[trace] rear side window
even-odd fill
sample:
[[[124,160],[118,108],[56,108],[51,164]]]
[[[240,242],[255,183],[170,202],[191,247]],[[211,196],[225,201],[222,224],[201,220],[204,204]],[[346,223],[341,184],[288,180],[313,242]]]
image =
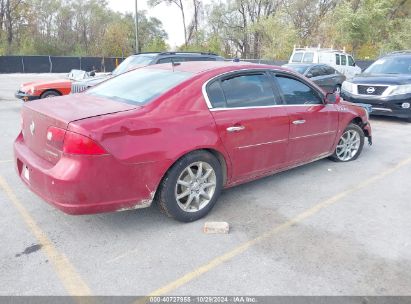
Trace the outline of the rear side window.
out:
[[[186,72],[157,69],[142,68],[126,73],[120,75],[102,83],[93,88],[89,89],[85,94],[100,96],[113,100],[126,103],[138,105],[146,104],[191,77],[191,73]]]
[[[303,63],[312,63],[313,61],[314,53],[310,52],[307,52],[304,54]]]
[[[341,63],[340,59],[340,55],[338,54],[334,55],[336,56],[336,65],[340,65]]]
[[[280,88],[283,94],[284,99],[285,103],[289,105],[310,104],[322,104],[323,102],[317,92],[310,87],[298,80],[290,77],[282,76],[276,76],[277,81]]]
[[[251,107],[270,106],[275,104],[275,99],[272,87],[271,82],[267,75],[263,73],[259,74],[238,75],[227,78],[220,81],[221,88],[225,98],[225,105],[227,108],[244,107]],[[217,87],[212,87],[210,86],[207,90],[210,100],[214,107],[214,104],[221,107],[221,103],[220,101],[221,95],[219,92]],[[210,92],[210,88],[211,87],[211,95]]]
[[[220,83],[219,81],[215,81],[207,86],[207,94],[210,101],[213,107],[214,108],[218,108],[225,107],[226,105],[224,94],[221,88]]]
[[[162,58],[157,61],[157,64],[167,63],[171,63],[172,61],[171,57],[165,57],[167,58]]]
[[[341,55],[341,65],[346,65],[347,61],[346,56],[345,55]]]
[[[333,68],[329,66],[324,66],[322,67],[324,70],[325,75],[331,75],[336,73],[336,70]]]
[[[185,57],[185,61],[216,61],[216,58],[214,57],[196,57],[192,56],[194,57]]]
[[[303,52],[298,52],[294,53],[294,54],[291,61],[294,62],[301,62],[303,57],[304,52],[303,54]]]
[[[348,65],[350,66],[354,66],[355,64],[355,63],[352,57],[350,56],[348,56]]]
[[[308,74],[312,74],[311,78],[312,77],[316,77],[324,75],[324,71],[321,68],[321,66],[316,66],[312,67],[308,73]]]

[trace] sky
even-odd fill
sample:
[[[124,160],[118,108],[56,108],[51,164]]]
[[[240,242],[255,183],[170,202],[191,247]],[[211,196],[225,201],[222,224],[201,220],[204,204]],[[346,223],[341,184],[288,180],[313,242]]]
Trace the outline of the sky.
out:
[[[171,5],[161,4],[153,8],[149,7],[146,0],[138,0],[138,10],[146,10],[149,16],[157,18],[163,22],[163,27],[168,34],[168,43],[173,51],[176,47],[184,43],[184,32],[183,28],[181,15],[180,11],[176,5]],[[124,13],[127,12],[132,12],[134,15],[135,7],[135,0],[108,0],[110,9]],[[192,1],[186,1],[187,7],[185,10],[186,16],[186,21],[188,25],[191,20],[190,18],[193,13],[193,9],[190,5]]]

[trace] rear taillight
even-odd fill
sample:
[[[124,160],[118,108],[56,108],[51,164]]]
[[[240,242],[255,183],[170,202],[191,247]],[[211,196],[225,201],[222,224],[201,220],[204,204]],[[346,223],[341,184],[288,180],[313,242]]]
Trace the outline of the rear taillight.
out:
[[[69,154],[79,154],[94,155],[98,155],[107,154],[107,152],[94,141],[88,137],[73,132],[67,131],[64,140],[63,152]]]
[[[47,139],[47,143],[52,146],[56,148],[62,152],[66,130],[60,128],[54,127],[49,127],[47,131],[47,136],[46,134]]]
[[[55,127],[49,127],[47,131],[47,140],[48,144],[67,154],[77,154],[94,155],[98,155],[107,154],[107,152],[94,141],[90,138],[86,136],[59,128]]]

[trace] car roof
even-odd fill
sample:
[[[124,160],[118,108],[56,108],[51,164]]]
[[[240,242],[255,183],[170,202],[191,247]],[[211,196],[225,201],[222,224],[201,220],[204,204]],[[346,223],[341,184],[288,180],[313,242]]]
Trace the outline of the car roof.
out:
[[[411,58],[411,51],[398,51],[390,53],[389,53],[382,56],[379,58],[390,57],[402,57]]]
[[[219,70],[227,72],[232,71],[246,69],[273,69],[287,71],[288,73],[288,70],[278,66],[271,65],[257,64],[245,62],[218,61],[190,61],[184,62],[174,66],[170,63],[151,65],[144,68],[156,69],[177,70],[175,71],[189,72],[195,74],[199,74],[210,71],[219,71]]]
[[[142,52],[144,53],[140,53],[132,55],[133,56],[148,56],[152,57],[159,56],[157,57],[164,56],[171,57],[176,56],[181,57],[179,56],[190,57],[222,57],[217,54],[209,52]]]
[[[288,63],[283,65],[283,66],[287,66],[304,67],[321,66],[327,66],[326,64],[318,63]]]

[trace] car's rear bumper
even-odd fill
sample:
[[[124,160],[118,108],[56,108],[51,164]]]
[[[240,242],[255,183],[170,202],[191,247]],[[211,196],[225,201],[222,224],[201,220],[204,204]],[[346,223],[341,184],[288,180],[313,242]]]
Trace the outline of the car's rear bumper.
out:
[[[381,115],[397,117],[402,118],[411,118],[411,108],[404,108],[401,106],[405,103],[411,103],[411,94],[406,94],[402,95],[381,97],[380,98],[372,97],[368,98],[365,96],[354,95],[342,90],[341,95],[344,100],[355,103],[359,103],[368,104],[372,106],[371,115]]]
[[[142,208],[150,206],[154,197],[156,188],[161,178],[161,172],[164,168],[159,163],[139,164],[125,164],[115,159],[110,155],[93,156],[73,155],[63,155],[57,163],[53,164],[33,153],[25,144],[21,133],[14,143],[15,163],[17,173],[25,184],[35,193],[49,203],[68,214],[89,214]],[[25,176],[22,168],[28,168],[29,174],[29,180]]]
[[[19,90],[15,93],[15,97],[24,101],[30,101],[38,99],[40,99],[40,96],[36,96],[30,95]]]

